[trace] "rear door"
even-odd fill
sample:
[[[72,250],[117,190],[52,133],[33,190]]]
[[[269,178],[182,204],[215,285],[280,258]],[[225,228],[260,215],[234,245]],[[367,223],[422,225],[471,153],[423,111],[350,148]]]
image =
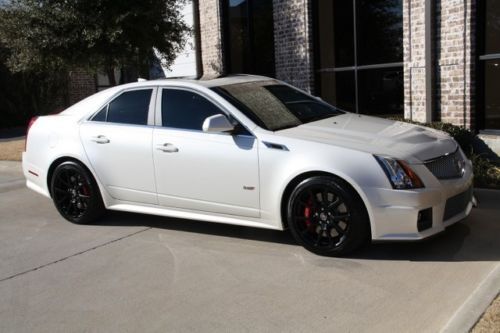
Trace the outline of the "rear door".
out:
[[[83,123],[80,128],[80,135],[87,155],[100,181],[114,198],[126,201],[153,204],[157,203],[152,152],[152,142],[154,115],[154,104],[157,88],[151,87],[124,91],[116,97],[90,120]]]

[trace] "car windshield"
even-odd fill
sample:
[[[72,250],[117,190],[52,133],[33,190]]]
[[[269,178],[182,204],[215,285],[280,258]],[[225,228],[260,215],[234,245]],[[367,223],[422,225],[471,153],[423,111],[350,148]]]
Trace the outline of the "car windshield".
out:
[[[258,125],[263,128],[272,131],[276,131],[297,126],[311,122],[336,116],[345,113],[320,100],[307,95],[298,90],[274,80],[268,80],[266,81],[261,81],[233,84],[225,85],[211,88],[217,93],[237,108]]]

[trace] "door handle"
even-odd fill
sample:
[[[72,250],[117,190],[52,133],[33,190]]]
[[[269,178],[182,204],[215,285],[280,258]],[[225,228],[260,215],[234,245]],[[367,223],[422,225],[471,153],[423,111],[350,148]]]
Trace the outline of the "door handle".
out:
[[[170,143],[164,143],[166,144],[161,144],[157,146],[157,149],[164,152],[169,153],[175,153],[179,151],[179,150],[177,147]]]
[[[97,136],[92,138],[91,141],[95,142],[99,144],[106,144],[110,142],[110,140],[103,135],[99,135]]]

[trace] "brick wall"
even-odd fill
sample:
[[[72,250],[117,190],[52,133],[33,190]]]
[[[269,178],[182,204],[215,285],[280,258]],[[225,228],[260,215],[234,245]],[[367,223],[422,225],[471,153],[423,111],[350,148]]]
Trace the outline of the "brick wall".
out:
[[[405,118],[423,122],[426,121],[426,88],[425,51],[425,0],[403,0],[403,39],[404,57],[404,89],[405,111]]]
[[[95,93],[96,91],[96,85],[95,76],[83,70],[73,70],[69,72],[68,89],[68,101],[70,106],[81,100]]]
[[[224,73],[223,50],[222,24],[221,9],[221,5],[222,1],[218,0],[199,0],[200,22],[201,52],[202,57],[203,75],[203,79],[208,79],[216,77],[223,73]]]
[[[434,49],[434,89],[432,93],[434,97],[434,119],[470,127],[474,126],[475,84],[475,22],[476,0],[432,0],[435,12],[433,19],[435,26],[433,45]],[[273,0],[275,51],[275,67],[276,77],[298,87],[314,92],[313,38],[312,19],[312,0]],[[418,121],[428,121],[426,112],[425,11],[426,0],[403,0],[404,85],[405,117]],[[200,15],[202,60],[205,79],[215,77],[224,72],[223,37],[221,20],[221,0],[200,0]]]
[[[474,28],[475,10],[475,1],[469,0],[442,0],[437,2],[436,15],[437,20],[436,25],[437,73],[437,107],[441,120],[470,128],[474,123],[474,98],[475,76],[473,63],[475,48]]]
[[[312,0],[273,0],[275,52],[275,63],[276,77],[293,85],[308,91],[313,92],[314,83],[313,56],[312,50],[313,44],[312,17]]]
[[[435,85],[433,93],[435,97],[435,119],[471,128],[474,123],[474,89],[475,85],[474,58],[475,43],[474,39],[475,15],[475,0],[434,0],[435,12],[434,20],[435,28],[434,45],[435,49],[434,56],[435,68],[433,68],[435,77]],[[429,121],[432,119],[426,119],[426,104],[425,37],[425,0],[404,0],[404,73],[405,117],[411,119],[419,121]]]

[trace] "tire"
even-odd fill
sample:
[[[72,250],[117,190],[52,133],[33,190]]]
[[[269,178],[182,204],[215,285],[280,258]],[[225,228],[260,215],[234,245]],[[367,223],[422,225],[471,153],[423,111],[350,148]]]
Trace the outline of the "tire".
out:
[[[80,224],[88,224],[96,221],[103,216],[105,209],[101,195],[97,184],[93,177],[87,169],[77,162],[69,161],[62,163],[55,168],[51,181],[51,193],[54,204],[61,215],[67,220],[73,223]]]
[[[331,176],[316,176],[307,179],[298,184],[291,194],[287,206],[287,222],[293,236],[298,243],[311,252],[324,256],[340,256],[345,255],[359,248],[369,239],[370,233],[369,219],[363,201],[352,187],[341,179]]]

